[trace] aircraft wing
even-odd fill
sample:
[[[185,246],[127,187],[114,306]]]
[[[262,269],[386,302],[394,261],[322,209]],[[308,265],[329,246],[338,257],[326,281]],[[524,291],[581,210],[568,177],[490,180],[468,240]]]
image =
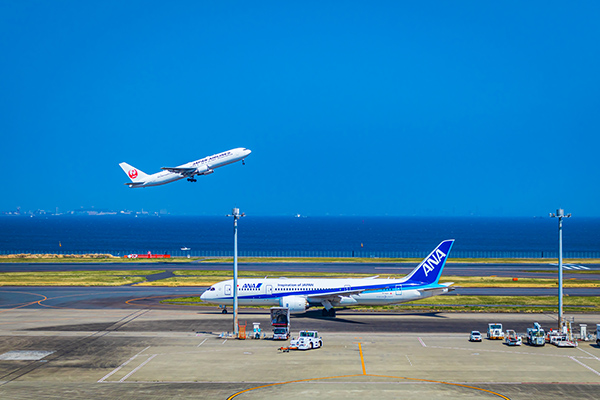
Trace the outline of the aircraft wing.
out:
[[[182,175],[183,176],[187,176],[194,175],[194,174],[197,170],[197,168],[190,168],[170,167],[163,167],[160,169],[165,170],[173,173],[177,173]]]
[[[359,294],[365,291],[367,289],[358,289],[356,290],[342,290],[334,292],[330,292],[322,294],[312,295],[307,296],[309,300],[310,299],[313,300],[318,300],[329,299],[335,297],[347,297],[350,295],[355,294]]]

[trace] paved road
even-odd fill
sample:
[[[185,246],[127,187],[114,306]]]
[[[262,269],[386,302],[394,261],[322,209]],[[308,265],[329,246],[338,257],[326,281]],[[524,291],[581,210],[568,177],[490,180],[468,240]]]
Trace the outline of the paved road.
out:
[[[192,288],[186,287],[173,288],[169,287],[139,287],[124,286],[120,287],[0,287],[0,309],[37,308],[105,309],[134,308],[190,308],[182,306],[169,306],[160,304],[160,300],[167,298],[190,296],[198,296],[206,289],[199,287]],[[537,296],[553,296],[557,294],[556,289],[530,288],[458,288],[449,295],[485,295],[522,296],[532,295]],[[565,294],[572,296],[600,296],[600,289],[584,289],[565,289]],[[216,306],[208,308],[216,311]]]

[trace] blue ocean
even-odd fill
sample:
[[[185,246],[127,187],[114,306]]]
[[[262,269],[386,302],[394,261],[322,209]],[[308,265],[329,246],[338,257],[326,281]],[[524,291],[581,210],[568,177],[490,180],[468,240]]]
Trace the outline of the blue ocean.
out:
[[[239,220],[238,239],[239,254],[243,256],[370,257],[420,257],[425,255],[444,239],[456,239],[452,254],[456,257],[557,257],[558,239],[558,221],[552,218],[412,217],[268,217],[248,216]],[[21,253],[110,253],[116,255],[135,253],[164,253],[179,256],[189,253],[194,256],[231,256],[233,248],[233,219],[225,216],[213,217],[108,215],[96,216],[44,215],[32,217],[20,216],[0,216],[0,254]],[[600,257],[600,218],[580,218],[565,219],[563,223],[563,245],[565,257]]]

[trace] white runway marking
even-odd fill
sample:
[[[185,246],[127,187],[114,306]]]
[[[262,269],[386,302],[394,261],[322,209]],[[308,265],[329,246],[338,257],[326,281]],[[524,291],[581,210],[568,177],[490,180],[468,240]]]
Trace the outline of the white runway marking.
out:
[[[149,358],[137,367],[122,378],[119,382],[124,382],[125,380],[136,372],[158,355],[156,354],[151,355]]]
[[[412,368],[412,363],[409,358],[407,354],[406,357],[409,362],[409,363],[411,366]]]
[[[599,358],[593,354],[588,352],[584,350],[579,347],[577,349],[589,355],[597,360],[599,360],[600,362],[600,358]]]
[[[418,338],[419,342],[421,343],[422,347],[427,347],[427,346],[424,342],[419,336]]]
[[[224,344],[227,342],[227,339],[226,339],[221,343]]]
[[[98,379],[98,383],[104,382],[104,381],[117,372],[145,351],[151,347],[149,346],[148,346],[135,355],[115,369],[105,376],[99,380]]]
[[[600,376],[600,372],[597,371],[588,366],[575,358],[571,356],[569,356],[569,358],[581,365],[583,366],[597,375]]]
[[[205,342],[207,342],[205,341],[209,338],[205,338],[204,341],[203,341],[199,344],[196,346],[199,347]]]

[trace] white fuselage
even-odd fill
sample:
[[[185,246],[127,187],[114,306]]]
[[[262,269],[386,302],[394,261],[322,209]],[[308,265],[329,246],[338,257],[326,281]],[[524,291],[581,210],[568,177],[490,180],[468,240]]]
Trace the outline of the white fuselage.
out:
[[[404,279],[375,279],[371,278],[323,279],[282,278],[272,279],[238,279],[238,305],[254,305],[277,306],[281,305],[281,299],[288,296],[298,296],[306,298],[309,305],[314,306],[321,305],[324,298],[328,298],[333,306],[370,305],[388,305],[416,300],[447,292],[448,287],[437,285],[416,285],[408,282]],[[202,294],[201,299],[206,302],[224,305],[233,305],[233,281],[229,280],[214,285]],[[360,293],[355,293],[359,290],[365,290]],[[426,286],[430,290],[423,291]],[[346,294],[343,292],[354,292]]]
[[[242,160],[250,154],[250,150],[242,148],[237,148],[216,154],[178,166],[177,168],[194,168],[210,172],[215,169]],[[134,186],[135,187],[145,187],[162,185],[182,179],[187,177],[187,175],[169,171],[163,171],[150,175],[144,180],[143,184]]]
[[[450,290],[451,283],[438,284],[439,279],[454,240],[450,239],[442,241],[410,274],[400,279],[354,278],[331,279],[299,278],[288,279],[284,278],[244,279],[237,280],[237,297],[239,305],[266,305],[286,307],[293,313],[305,312],[307,308],[323,305],[323,315],[335,316],[335,306],[386,305],[406,302],[446,293]],[[233,305],[233,281],[229,280],[214,284],[200,296],[202,301],[226,306]]]

